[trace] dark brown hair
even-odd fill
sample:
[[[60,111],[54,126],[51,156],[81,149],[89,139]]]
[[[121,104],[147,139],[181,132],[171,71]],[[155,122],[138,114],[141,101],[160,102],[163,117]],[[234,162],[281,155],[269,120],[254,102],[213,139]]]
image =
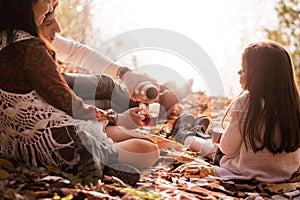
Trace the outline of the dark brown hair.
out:
[[[34,36],[38,36],[38,27],[35,21],[35,18],[33,8],[33,4],[37,2],[39,0],[0,0],[0,32],[3,31],[7,31],[8,37],[8,41],[11,42],[12,40],[13,34],[13,30],[22,30],[27,32]]]
[[[53,7],[52,11],[49,12],[45,14],[45,17],[44,22],[48,16],[55,12],[56,12],[56,11],[58,8],[59,0],[52,0],[52,7]]]
[[[294,152],[300,147],[300,108],[299,93],[296,85],[291,57],[285,49],[279,44],[270,40],[251,44],[245,49],[242,55],[243,62],[246,66],[247,74],[246,88],[249,92],[248,101],[249,106],[246,113],[244,126],[242,128],[243,137],[246,145],[250,145],[255,152],[265,148],[274,154],[284,152]],[[275,135],[275,129],[279,129],[278,134]]]
[[[43,32],[44,24],[44,23],[50,15],[56,12],[58,8],[59,0],[53,0],[52,3],[52,7],[53,7],[52,11],[49,12],[45,14],[45,17],[42,24],[39,27],[41,31],[42,29],[41,33]],[[56,57],[56,53],[52,45],[43,35],[44,34],[40,34],[41,39],[43,40],[47,47],[49,52],[54,60],[57,62],[58,62],[57,58]]]

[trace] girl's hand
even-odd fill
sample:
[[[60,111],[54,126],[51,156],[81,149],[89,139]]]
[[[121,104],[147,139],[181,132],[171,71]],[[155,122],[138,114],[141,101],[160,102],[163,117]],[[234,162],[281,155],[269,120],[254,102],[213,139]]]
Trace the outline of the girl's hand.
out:
[[[138,113],[140,110],[141,109],[137,107],[135,108],[131,108],[121,114],[119,114],[119,117],[117,125],[123,126],[124,127],[128,129],[133,129],[144,126],[143,125],[142,119],[143,120],[145,119],[144,115],[138,114]]]

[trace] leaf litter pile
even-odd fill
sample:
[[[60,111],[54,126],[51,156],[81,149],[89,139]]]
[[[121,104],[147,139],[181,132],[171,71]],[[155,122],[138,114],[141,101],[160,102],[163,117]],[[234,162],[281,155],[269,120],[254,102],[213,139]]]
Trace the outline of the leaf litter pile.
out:
[[[105,176],[102,180],[93,180],[86,176],[84,184],[80,178],[61,171],[51,166],[34,171],[31,171],[24,166],[12,160],[0,158],[0,199],[7,200],[13,199],[24,200],[46,199],[65,200],[104,199],[151,199],[155,200],[176,199],[274,199],[282,200],[287,199],[300,199],[300,171],[294,173],[293,177],[288,182],[279,184],[270,184],[253,181],[223,181],[214,176],[211,168],[212,164],[209,160],[200,156],[196,153],[190,151],[180,144],[172,140],[172,138],[166,139],[166,134],[170,132],[174,120],[170,120],[165,123],[159,124],[150,131],[140,130],[135,131],[149,135],[158,145],[161,151],[161,156],[158,162],[152,167],[141,172],[141,179],[134,187],[127,185],[118,178]],[[225,113],[230,100],[223,98],[213,97],[209,97],[203,92],[198,92],[186,98],[182,104],[184,112],[192,113],[196,117],[207,115],[213,120],[210,128],[220,123]]]

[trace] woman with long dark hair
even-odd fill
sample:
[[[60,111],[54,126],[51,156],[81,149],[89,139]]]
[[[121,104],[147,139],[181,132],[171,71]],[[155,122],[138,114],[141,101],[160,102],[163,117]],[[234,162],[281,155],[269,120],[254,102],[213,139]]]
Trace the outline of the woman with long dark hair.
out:
[[[107,136],[106,131],[124,131],[129,135],[134,133],[124,128],[116,126],[107,126],[118,124],[122,121],[125,127],[124,119],[129,116],[118,116],[115,112],[100,110],[94,106],[85,104],[70,88],[61,74],[53,57],[44,41],[40,38],[38,26],[42,23],[47,13],[52,11],[52,0],[0,0],[0,68],[1,72],[0,87],[0,97],[1,101],[0,108],[1,115],[0,126],[0,155],[22,161],[33,169],[43,166],[53,165],[64,171],[69,171],[82,177],[92,176],[96,178],[102,178],[104,166],[114,167],[125,173],[119,173],[121,178],[130,184],[135,184],[139,179],[139,172],[133,167],[144,168],[155,163],[159,155],[157,145],[146,139],[133,138],[128,146],[128,140],[115,143]],[[138,117],[131,116],[132,121],[138,121]],[[136,147],[140,152],[134,151]],[[141,157],[147,158],[142,161]],[[128,164],[120,164],[120,162]]]

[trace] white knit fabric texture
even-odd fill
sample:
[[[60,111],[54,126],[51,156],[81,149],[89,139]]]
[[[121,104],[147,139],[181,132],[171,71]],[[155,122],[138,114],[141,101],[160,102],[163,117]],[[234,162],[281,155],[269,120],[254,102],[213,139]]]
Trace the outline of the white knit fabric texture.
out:
[[[107,123],[106,121],[101,122],[89,120],[77,120],[73,118],[66,113],[49,104],[34,90],[26,94],[17,94],[8,92],[0,89],[0,153],[3,155],[18,159],[21,155],[26,164],[33,167],[37,167],[37,160],[46,165],[60,166],[64,164],[73,165],[77,163],[79,158],[76,158],[70,162],[65,160],[60,154],[58,150],[68,147],[74,147],[74,142],[69,134],[70,142],[68,143],[61,143],[55,140],[52,136],[51,128],[59,128],[69,126],[75,126],[78,131],[87,131],[97,139],[110,144],[114,143],[110,138],[109,139],[104,131],[104,129]],[[29,34],[22,31],[16,31],[14,38],[14,42],[32,38],[34,37]],[[1,32],[0,35],[0,51],[7,45],[6,38]],[[53,154],[55,154],[56,159],[53,159]],[[67,128],[65,133],[68,134]]]

